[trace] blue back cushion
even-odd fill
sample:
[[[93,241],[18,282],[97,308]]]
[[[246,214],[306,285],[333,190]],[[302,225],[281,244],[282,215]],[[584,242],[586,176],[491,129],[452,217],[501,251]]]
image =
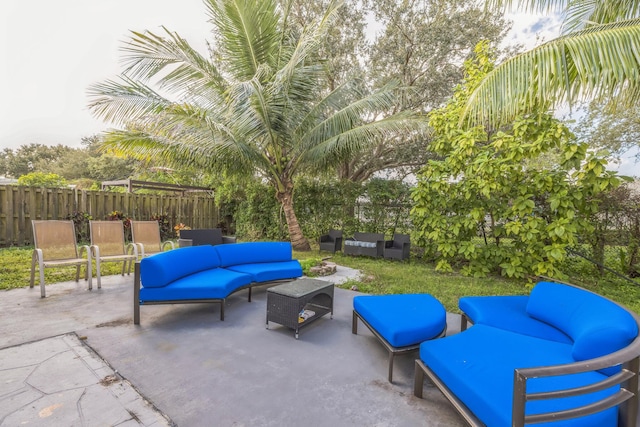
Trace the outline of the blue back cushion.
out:
[[[459,298],[459,308],[470,318],[474,325],[482,324],[544,339],[572,344],[573,340],[561,331],[545,322],[540,321],[528,315],[526,309],[529,300],[529,296],[470,296]]]
[[[530,316],[550,324],[559,329],[572,338],[574,342],[572,355],[576,361],[587,360],[617,351],[628,345],[638,334],[637,325],[632,315],[620,306],[592,292],[566,285],[548,282],[540,282],[532,290],[527,307],[527,311]]]
[[[262,263],[266,263],[292,260],[292,250],[290,242],[247,242],[245,243],[240,243],[219,245],[214,247],[218,254],[221,266],[225,267],[242,264]]]
[[[194,246],[181,248],[159,253],[141,260],[140,267],[141,280],[142,286],[146,288],[157,287],[163,287],[180,278],[202,271],[220,267],[220,261],[218,255],[213,246],[207,245],[202,246]]]

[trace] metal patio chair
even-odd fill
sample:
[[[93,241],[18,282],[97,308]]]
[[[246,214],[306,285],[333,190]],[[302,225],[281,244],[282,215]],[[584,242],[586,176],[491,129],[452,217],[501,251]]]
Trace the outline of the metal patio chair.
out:
[[[125,270],[130,274],[130,268],[132,262],[136,262],[138,258],[138,253],[137,246],[132,243],[125,244],[123,221],[90,221],[91,248],[91,255],[96,261],[96,273],[98,288],[101,289],[101,262],[123,262],[122,275],[124,276]],[[88,288],[91,289],[91,281]],[[127,270],[127,262],[129,266]]]
[[[91,252],[88,246],[81,246],[79,252],[77,247],[75,228],[73,221],[51,220],[32,220],[32,225],[35,248],[32,255],[30,288],[34,288],[35,276],[35,265],[39,266],[41,297],[46,298],[44,268],[76,266],[76,283],[79,279],[81,265],[86,265],[85,278],[88,282],[89,289],[91,289]],[[87,256],[82,257],[85,251]]]
[[[137,245],[138,249],[138,254],[141,258],[167,250],[176,248],[173,241],[161,241],[160,228],[158,221],[131,221],[131,228],[133,244]]]

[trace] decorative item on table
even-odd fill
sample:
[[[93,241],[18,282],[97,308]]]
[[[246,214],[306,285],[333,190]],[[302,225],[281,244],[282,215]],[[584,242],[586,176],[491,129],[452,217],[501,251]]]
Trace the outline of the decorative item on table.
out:
[[[311,310],[305,309],[299,313],[298,323],[302,323],[308,319],[315,315],[315,312]]]

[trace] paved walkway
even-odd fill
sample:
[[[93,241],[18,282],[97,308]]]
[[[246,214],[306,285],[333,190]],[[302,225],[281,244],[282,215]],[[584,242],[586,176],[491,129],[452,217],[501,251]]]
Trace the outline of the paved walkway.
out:
[[[274,325],[265,330],[266,288],[254,288],[252,303],[247,303],[245,291],[235,294],[227,300],[225,322],[220,322],[218,305],[196,304],[141,307],[141,326],[132,325],[133,288],[131,276],[104,277],[102,290],[86,291],[85,283],[65,282],[48,286],[46,299],[40,299],[38,287],[0,292],[0,426],[285,426],[421,426],[456,427],[464,424],[444,397],[433,387],[426,387],[424,400],[412,396],[413,355],[396,358],[393,385],[386,381],[387,354],[366,328],[360,327],[358,336],[351,334],[352,291],[336,289],[333,320],[325,317],[302,331],[299,340],[295,340],[290,329]],[[340,267],[337,273],[325,280],[341,282],[357,275],[357,271]],[[449,325],[455,327],[460,319],[450,314]]]

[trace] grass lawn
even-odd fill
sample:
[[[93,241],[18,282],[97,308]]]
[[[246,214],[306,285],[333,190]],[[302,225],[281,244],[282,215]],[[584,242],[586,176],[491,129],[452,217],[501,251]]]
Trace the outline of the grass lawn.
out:
[[[347,256],[338,253],[330,259],[337,264],[358,269],[363,273],[362,281],[346,283],[343,287],[348,289],[355,285],[362,292],[374,294],[405,293],[430,293],[442,302],[448,311],[458,312],[457,304],[459,297],[467,295],[520,295],[528,293],[534,283],[526,280],[511,280],[500,277],[475,278],[463,276],[455,273],[447,274],[436,272],[433,265],[414,258],[409,262],[403,262]],[[572,265],[571,272],[568,282],[579,285],[615,300],[640,313],[640,287],[624,281],[606,276],[601,277],[593,273],[588,265],[581,268]],[[8,289],[28,286],[29,282],[32,248],[1,248],[0,253],[0,289]],[[46,284],[75,280],[75,267],[45,269]],[[318,261],[331,254],[313,252],[295,252],[294,257],[302,261],[304,265],[312,265],[314,260]],[[103,276],[120,274],[121,263],[102,263]],[[581,270],[585,273],[577,277],[575,272]],[[35,286],[39,286],[38,277]]]

